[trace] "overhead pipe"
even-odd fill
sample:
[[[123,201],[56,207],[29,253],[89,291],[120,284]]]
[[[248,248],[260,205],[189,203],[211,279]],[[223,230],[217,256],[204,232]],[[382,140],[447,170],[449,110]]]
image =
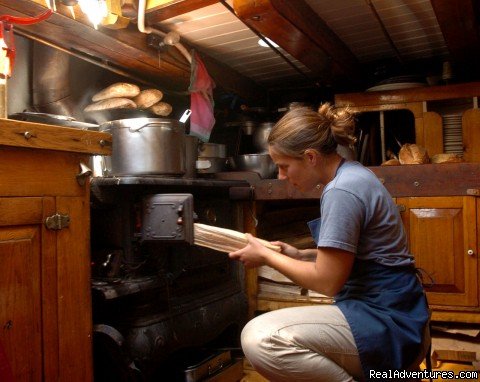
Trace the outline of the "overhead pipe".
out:
[[[36,111],[41,112],[60,115],[73,116],[75,110],[75,106],[71,95],[69,75],[70,69],[70,56],[66,53],[48,46],[34,42],[33,47],[33,64],[32,82],[33,104]]]
[[[178,49],[181,54],[185,57],[190,64],[192,63],[192,58],[190,54],[184,46],[180,42],[180,36],[175,32],[164,33],[156,29],[145,26],[145,20],[146,0],[139,0],[138,8],[138,12],[137,25],[139,31],[146,34],[156,34],[164,38],[163,42],[167,45],[171,45]]]
[[[87,62],[134,81],[146,85],[144,86],[155,87],[159,85],[157,84],[135,75],[110,63],[106,60],[96,58],[86,53],[73,48],[68,50],[32,34],[25,30],[16,30],[18,34],[24,37],[40,43],[51,48],[64,52],[64,53]],[[161,89],[166,94],[180,96],[184,96],[186,93],[167,89]]]

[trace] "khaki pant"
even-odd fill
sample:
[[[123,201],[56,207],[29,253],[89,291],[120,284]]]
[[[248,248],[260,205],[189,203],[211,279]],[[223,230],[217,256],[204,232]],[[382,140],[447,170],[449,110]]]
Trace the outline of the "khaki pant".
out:
[[[256,371],[272,382],[299,382],[308,381],[321,382],[360,381],[364,380],[360,361],[354,339],[349,326],[342,312],[334,305],[311,306],[288,308],[269,312],[256,317],[247,324],[242,332],[241,340],[245,355]]]

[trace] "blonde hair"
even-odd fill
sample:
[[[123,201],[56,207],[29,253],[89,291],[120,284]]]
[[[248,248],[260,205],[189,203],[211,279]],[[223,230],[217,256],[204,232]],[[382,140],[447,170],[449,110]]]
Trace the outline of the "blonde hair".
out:
[[[288,112],[275,124],[268,138],[268,144],[285,155],[293,157],[301,157],[307,149],[315,149],[323,154],[330,154],[335,152],[338,144],[349,146],[355,142],[356,138],[354,137],[355,123],[353,115],[347,109],[338,109],[328,103],[319,106],[318,112],[306,107],[301,107],[293,108]]]

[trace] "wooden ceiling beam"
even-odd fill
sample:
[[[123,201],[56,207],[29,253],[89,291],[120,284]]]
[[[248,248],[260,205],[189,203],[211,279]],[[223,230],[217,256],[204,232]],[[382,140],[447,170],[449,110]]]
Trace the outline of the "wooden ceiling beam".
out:
[[[234,11],[242,21],[266,37],[274,41],[286,51],[304,64],[316,75],[327,80],[332,76],[336,78],[345,77],[351,81],[358,82],[362,77],[360,73],[360,66],[355,56],[317,14],[311,8],[304,0],[233,0]]]
[[[459,0],[455,1],[447,0],[431,0],[431,3],[447,46],[451,56],[452,61],[477,71],[480,64],[480,28],[479,21],[480,0]]]
[[[141,33],[132,25],[124,29],[112,29],[102,28],[95,30],[81,13],[77,15],[76,20],[71,18],[69,8],[58,4],[57,12],[53,14],[45,21],[31,25],[15,25],[14,30],[18,31],[28,37],[53,46],[105,67],[120,68],[136,77],[143,79],[148,83],[155,84],[161,88],[175,92],[187,92],[190,81],[190,67],[184,60],[178,61],[175,54],[163,53],[159,56],[158,51],[147,46],[147,35]],[[219,88],[232,92],[248,100],[256,101],[260,98],[265,96],[266,91],[252,81],[206,55],[201,54],[209,73]],[[15,16],[31,16],[38,15],[46,9],[38,0],[0,0],[0,14],[7,14]]]
[[[150,0],[147,2],[146,13],[146,18],[147,24],[153,24],[194,11],[220,2],[220,0],[183,0],[177,1],[164,5],[161,4],[165,2],[158,2],[158,0]]]

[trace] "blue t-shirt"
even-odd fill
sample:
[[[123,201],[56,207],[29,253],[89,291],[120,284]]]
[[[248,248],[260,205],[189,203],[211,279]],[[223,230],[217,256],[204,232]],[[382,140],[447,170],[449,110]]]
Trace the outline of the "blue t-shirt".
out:
[[[371,171],[357,162],[347,161],[340,166],[334,178],[324,189],[321,199],[321,218],[309,223],[318,247],[333,247],[352,252],[355,256],[355,261],[349,278],[341,290],[335,297],[335,302],[346,318],[352,331],[359,354],[365,376],[368,381],[370,371],[402,370],[410,366],[420,353],[422,346],[423,331],[428,320],[428,310],[424,292],[413,267],[413,256],[408,252],[406,236],[398,210],[391,197],[385,188]]]
[[[372,171],[355,161],[346,161],[339,168],[333,180],[326,185],[321,196],[321,216],[317,230],[318,236],[314,237],[318,247],[330,247],[342,249],[354,253],[359,260],[373,260],[380,264],[388,266],[404,266],[414,263],[413,256],[408,252],[406,235],[398,209],[389,193]]]

